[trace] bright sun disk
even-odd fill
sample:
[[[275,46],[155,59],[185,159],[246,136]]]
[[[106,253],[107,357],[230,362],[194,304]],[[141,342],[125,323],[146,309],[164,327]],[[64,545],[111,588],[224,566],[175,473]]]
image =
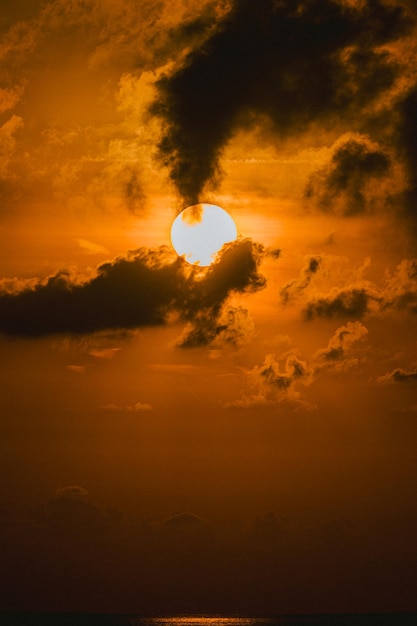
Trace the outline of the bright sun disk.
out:
[[[174,220],[171,230],[171,242],[178,255],[183,256],[188,263],[204,266],[210,265],[215,259],[217,253],[225,243],[233,241],[237,238],[237,229],[234,221],[227,211],[216,205],[203,203],[191,206],[183,210]]]

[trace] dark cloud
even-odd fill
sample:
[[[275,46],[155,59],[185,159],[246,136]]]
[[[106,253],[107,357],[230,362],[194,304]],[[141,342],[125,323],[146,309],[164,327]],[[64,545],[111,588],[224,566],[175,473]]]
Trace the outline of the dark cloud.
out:
[[[400,199],[401,206],[405,206],[406,215],[412,218],[413,227],[415,228],[415,221],[417,214],[417,86],[414,86],[398,101],[393,113],[397,117],[396,121],[394,135],[394,142],[399,158],[404,162],[406,177],[406,189]]]
[[[415,314],[417,313],[417,259],[404,259],[397,267],[395,272],[388,277],[383,293],[383,298],[382,309],[394,309]]]
[[[238,347],[246,343],[253,337],[254,331],[254,323],[248,311],[242,307],[226,307],[219,316],[216,311],[210,308],[199,313],[195,319],[189,323],[185,330],[183,337],[178,341],[178,346],[184,348],[202,346],[214,342],[216,346],[220,347],[226,344]]]
[[[327,296],[318,297],[308,303],[302,312],[307,320],[321,317],[330,318],[334,318],[353,317],[360,318],[370,311],[370,304],[374,302],[374,296],[365,288],[347,288],[336,293],[332,293]]]
[[[390,167],[390,159],[378,146],[372,145],[364,136],[348,137],[336,145],[329,163],[311,176],[305,190],[305,196],[308,201],[312,202],[324,211],[349,216],[363,213],[370,208],[370,202],[366,193],[369,181],[378,180],[386,176]]]
[[[188,264],[180,257],[174,257],[166,247],[155,250],[141,249],[126,256],[100,266],[95,276],[86,282],[78,283],[63,271],[35,285],[13,293],[7,292],[0,293],[0,330],[8,335],[27,336],[38,336],[63,333],[76,334],[86,334],[107,329],[127,329],[164,323],[168,312],[176,311],[182,320],[188,321],[193,325],[189,340],[183,344],[192,346],[209,343],[218,333],[218,319],[228,295],[233,291],[257,290],[264,286],[265,280],[257,271],[263,252],[263,247],[249,240],[241,240],[225,246],[219,261],[205,270]]]
[[[417,382],[417,367],[412,370],[406,370],[401,368],[397,368],[391,372],[389,372],[382,376],[378,377],[377,382],[381,384],[404,383]]]
[[[281,389],[287,390],[295,381],[307,375],[307,370],[306,363],[302,362],[299,358],[294,355],[290,355],[287,359],[285,363],[284,371],[281,371],[279,362],[275,359],[274,355],[267,355],[263,364],[258,370],[259,375],[266,383],[266,384],[275,386]]]
[[[242,315],[225,312],[226,318],[221,316],[223,303],[231,291],[255,291],[261,289],[265,286],[265,279],[257,270],[263,254],[263,247],[247,239],[237,244],[226,244],[223,249],[223,253],[220,262],[210,266],[204,281],[197,281],[188,292],[188,301],[181,301],[177,303],[177,307],[182,313],[183,317],[189,321],[190,326],[180,343],[181,347],[196,347],[208,344],[222,334],[226,341],[230,338],[229,343],[233,343],[232,337],[241,334],[239,330]]]
[[[408,314],[415,315],[417,311],[417,261],[413,259],[405,259],[397,267],[394,273],[388,276],[381,286],[368,281],[360,281],[339,289],[333,288],[326,294],[321,294],[311,298],[303,308],[304,319],[311,320],[317,318],[343,318],[350,317],[361,318],[369,314]]]
[[[360,353],[357,345],[367,337],[368,330],[361,322],[355,321],[338,328],[328,342],[327,347],[319,350],[313,355],[310,361],[303,361],[294,349],[278,357],[274,354],[267,354],[262,365],[254,367],[247,373],[250,393],[237,400],[224,404],[225,408],[252,408],[256,406],[275,406],[282,404],[293,410],[303,409],[312,410],[318,408],[303,398],[299,390],[300,386],[307,387],[313,383],[318,375],[344,373],[358,365]]]
[[[218,337],[220,341],[220,344],[226,343],[237,347],[244,344],[253,337],[255,330],[254,323],[247,309],[240,307],[230,307],[223,311],[223,314],[219,320],[220,324]]]
[[[417,172],[417,120],[416,116],[417,106],[417,86],[414,86],[398,103],[397,111],[399,115],[399,122],[397,127],[398,139],[398,149],[406,161],[410,177],[410,183],[413,187],[417,187],[416,170]]]
[[[321,258],[317,256],[308,258],[305,266],[302,270],[299,278],[288,283],[280,291],[280,298],[283,303],[286,304],[298,294],[305,290],[310,285],[312,278],[319,270],[321,262]]]
[[[11,513],[2,522],[1,553],[2,610],[35,611],[32,615],[2,613],[3,624],[72,624],[114,623],[114,614],[177,615],[275,615],[284,610],[290,613],[320,611],[346,611],[346,591],[340,580],[348,586],[356,603],[348,607],[358,611],[381,609],[380,593],[389,596],[388,611],[394,600],[400,607],[405,598],[414,607],[414,577],[406,588],[401,584],[398,590],[398,564],[407,563],[406,574],[415,570],[415,513],[402,525],[401,541],[396,533],[391,535],[381,523],[377,500],[372,500],[368,509],[350,512],[351,521],[337,515],[337,506],[331,506],[323,510],[320,497],[317,508],[299,511],[291,506],[288,519],[260,510],[246,510],[226,524],[208,520],[191,512],[182,512],[161,521],[140,521],[129,515],[124,525],[120,525],[120,511],[108,511],[119,527],[113,532],[73,532],[57,532],[49,522],[40,523],[42,505],[24,521]],[[303,463],[300,477],[312,491],[315,476],[308,477]],[[315,419],[310,431],[316,444],[317,424]],[[229,618],[228,624],[238,624],[240,618]],[[324,470],[328,469],[329,458],[324,456]],[[368,588],[376,589],[369,602]],[[74,517],[74,509],[64,519]],[[300,605],[300,587],[303,591]]]
[[[265,0],[235,0],[229,13],[221,20],[211,36],[189,53],[181,67],[172,74],[163,76],[157,83],[158,96],[150,111],[161,118],[165,124],[163,137],[159,145],[159,158],[169,168],[171,178],[186,204],[196,204],[206,184],[215,182],[220,173],[219,160],[222,149],[237,128],[248,126],[258,115],[269,119],[279,137],[297,134],[307,129],[312,122],[319,121],[333,125],[343,119],[354,122],[360,109],[393,84],[397,71],[388,53],[375,49],[403,34],[410,23],[403,8],[375,0],[355,5],[335,0],[305,0],[301,2]]]
[[[57,489],[54,497],[47,502],[46,511],[46,520],[50,529],[56,531],[63,532],[73,535],[93,535],[106,531],[110,526],[109,521],[96,505],[88,500],[88,493],[84,488],[76,486],[71,486]]]
[[[352,365],[354,363],[350,360],[354,349],[356,349],[356,344],[367,336],[368,332],[367,328],[357,320],[356,322],[348,322],[346,326],[339,327],[330,339],[327,347],[316,352],[313,358],[313,369],[316,371],[324,369],[328,369],[343,370]]]

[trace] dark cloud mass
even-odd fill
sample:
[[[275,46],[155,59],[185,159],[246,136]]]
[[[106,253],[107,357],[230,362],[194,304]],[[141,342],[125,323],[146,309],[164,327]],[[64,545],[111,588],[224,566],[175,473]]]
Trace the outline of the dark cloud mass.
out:
[[[310,320],[319,317],[333,318],[354,317],[361,318],[369,311],[369,307],[374,297],[364,288],[352,288],[340,291],[336,294],[332,293],[327,296],[319,297],[309,302],[304,310],[305,319]]]
[[[370,282],[361,282],[339,288],[332,288],[329,293],[311,297],[303,309],[304,319],[311,320],[317,318],[347,318],[352,317],[361,318],[368,314],[388,314],[393,312],[413,315],[417,314],[417,263],[415,259],[401,261],[392,276],[388,276],[383,285],[379,286]]]
[[[417,105],[417,88],[415,85],[398,103],[396,109],[397,120],[394,138],[394,144],[396,145],[399,156],[404,162],[406,173],[406,189],[401,199],[401,203],[405,208],[408,217],[416,218],[417,208]]]
[[[84,488],[76,486],[71,486],[57,489],[54,497],[49,500],[46,506],[45,517],[50,529],[52,530],[75,535],[95,535],[103,532],[110,527],[110,523],[103,514],[93,503],[88,500],[88,493]]]
[[[312,257],[307,260],[305,267],[302,270],[299,278],[288,283],[280,290],[280,297],[283,304],[287,304],[291,300],[307,288],[310,284],[313,277],[318,271],[320,267],[321,261],[320,257]]]
[[[61,272],[34,286],[14,293],[0,292],[0,330],[6,334],[21,336],[40,336],[61,333],[85,334],[107,329],[125,329],[164,323],[168,312],[177,311],[182,319],[191,322],[194,340],[185,341],[184,345],[202,345],[212,340],[217,334],[216,329],[223,305],[231,291],[257,290],[263,287],[265,281],[257,270],[263,251],[261,246],[249,240],[242,240],[225,246],[220,260],[205,270],[188,264],[180,257],[174,257],[165,247],[155,250],[141,249],[113,262],[101,265],[92,279],[83,283],[76,283],[66,272]]]
[[[366,196],[366,189],[368,181],[380,179],[387,175],[390,167],[390,159],[378,146],[374,146],[364,137],[358,136],[349,138],[345,141],[339,143],[335,149],[328,165],[312,175],[305,189],[305,197],[319,206],[322,210],[347,216],[361,214],[370,208]]]
[[[402,383],[417,382],[417,367],[412,370],[406,370],[402,368],[398,368],[390,372],[389,372],[382,376],[377,379],[377,383],[383,384]]]
[[[236,129],[247,126],[255,115],[269,118],[279,138],[304,132],[314,120],[333,125],[343,119],[354,122],[359,110],[392,85],[396,74],[396,68],[388,52],[376,48],[400,36],[409,25],[404,9],[378,0],[353,5],[335,0],[306,0],[302,2],[263,0],[235,0],[231,9],[208,39],[188,54],[183,65],[172,74],[163,76],[157,83],[158,97],[150,111],[165,121],[164,134],[159,146],[160,160],[169,168],[171,177],[185,203],[192,204],[198,201],[206,184],[215,182],[220,173],[219,160],[222,149]]]

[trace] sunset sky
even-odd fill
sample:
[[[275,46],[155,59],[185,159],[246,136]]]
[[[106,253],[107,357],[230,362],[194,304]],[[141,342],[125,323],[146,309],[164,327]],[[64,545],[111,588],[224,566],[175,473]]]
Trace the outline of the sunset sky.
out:
[[[417,256],[417,7],[413,0],[2,0],[0,11],[0,162],[1,540],[0,609],[150,613],[246,613],[260,615],[296,612],[417,611]],[[170,228],[180,210],[201,201],[222,206],[235,220],[239,239],[225,247],[217,262],[204,269],[186,263],[171,247]]]

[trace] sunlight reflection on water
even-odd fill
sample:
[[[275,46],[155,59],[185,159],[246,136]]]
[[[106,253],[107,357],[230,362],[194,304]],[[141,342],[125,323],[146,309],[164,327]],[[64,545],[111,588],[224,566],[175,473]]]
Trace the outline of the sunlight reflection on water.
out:
[[[171,617],[163,617],[142,619],[132,619],[128,626],[274,626],[278,626],[285,623],[280,618],[271,620],[270,618],[229,617],[221,616],[173,616]]]
[[[164,625],[193,626],[247,626],[262,622],[268,621],[267,619],[263,620],[249,618],[233,617],[225,617],[221,616],[217,617],[212,616],[208,617],[187,617],[159,618],[153,621],[154,626]]]
[[[247,617],[201,616],[179,616],[152,618],[132,618],[128,621],[124,621],[121,626],[376,626],[399,626],[409,626],[417,624],[417,614],[388,614],[372,614],[333,614],[299,615],[287,615],[261,618]]]
[[[272,620],[259,618],[255,619],[251,618],[215,616],[196,616],[182,617],[174,617],[154,618],[147,620],[149,626],[256,626],[266,626],[267,622],[271,623]]]

